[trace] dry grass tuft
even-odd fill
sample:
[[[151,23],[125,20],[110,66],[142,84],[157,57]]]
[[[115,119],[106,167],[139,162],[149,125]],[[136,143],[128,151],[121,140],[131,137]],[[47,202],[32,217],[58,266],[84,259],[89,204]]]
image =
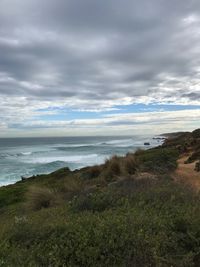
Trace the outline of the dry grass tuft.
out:
[[[94,167],[93,165],[90,169],[90,173],[91,177],[95,177],[94,178],[99,176],[101,174],[102,170],[102,166],[96,165]]]
[[[34,211],[40,210],[44,208],[48,208],[57,205],[59,201],[59,197],[58,197],[57,193],[52,190],[48,188],[32,186],[29,190],[27,194],[27,204],[28,208]]]
[[[70,177],[72,178],[68,179],[67,180],[62,186],[62,188],[60,188],[60,193],[61,193],[63,198],[66,199],[70,199],[74,196],[79,194],[83,191],[85,186],[84,185],[82,180],[77,177]]]
[[[103,173],[104,178],[105,176],[106,181],[111,181],[115,180],[116,177],[120,176],[122,172],[121,163],[121,158],[117,156],[113,156],[111,159],[107,160],[106,159],[105,165],[105,169]]]
[[[85,174],[85,177],[88,179],[94,179],[98,177],[99,177],[99,176],[102,172],[103,168],[102,165],[96,165],[89,167]]]
[[[132,154],[127,154],[125,158],[124,158],[122,162],[123,164],[123,169],[125,174],[131,175],[136,173],[138,164],[137,163],[135,156]]]

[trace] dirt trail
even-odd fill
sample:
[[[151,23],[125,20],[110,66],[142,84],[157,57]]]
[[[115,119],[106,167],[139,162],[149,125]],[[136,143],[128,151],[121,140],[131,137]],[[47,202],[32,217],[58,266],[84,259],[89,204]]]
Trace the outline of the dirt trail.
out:
[[[188,164],[184,164],[185,161],[187,160],[188,156],[183,156],[185,157],[181,157],[178,161],[178,166],[175,172],[174,177],[177,182],[183,182],[192,186],[193,189],[195,189],[195,191],[200,191],[200,172],[197,172],[194,170],[196,162]]]

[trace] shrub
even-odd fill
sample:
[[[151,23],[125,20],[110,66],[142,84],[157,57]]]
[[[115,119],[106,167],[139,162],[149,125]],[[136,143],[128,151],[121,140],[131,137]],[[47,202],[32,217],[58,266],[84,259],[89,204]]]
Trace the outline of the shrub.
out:
[[[196,151],[192,153],[192,154],[186,161],[186,163],[191,163],[195,161],[200,159],[200,149]]]
[[[200,129],[197,129],[192,132],[192,136],[195,138],[200,138]]]
[[[22,202],[23,200],[24,202],[24,194],[26,190],[25,185],[21,183],[22,184],[17,183],[19,184],[12,185],[1,187],[0,194],[0,209],[4,207],[5,208],[10,205]]]
[[[171,266],[178,267],[199,266],[200,222],[200,201],[199,196],[194,194],[186,188],[171,181],[161,180],[141,179],[134,179],[130,177],[125,180],[116,182],[117,188],[110,187],[91,195],[79,196],[72,201],[71,209],[64,207],[55,207],[28,214],[27,219],[11,225],[7,230],[7,234],[0,237],[0,266],[73,266],[103,266],[107,266],[166,267]],[[0,221],[1,230],[5,223]],[[133,190],[128,193],[129,187]]]
[[[71,203],[71,206],[72,210],[77,211],[84,211],[101,212],[112,207],[117,205],[117,200],[115,195],[115,197],[109,192],[98,192],[90,194],[84,195],[83,195],[76,197],[75,197]]]
[[[194,170],[198,172],[200,172],[200,161],[198,161],[197,163],[196,161],[195,168]]]
[[[147,176],[140,179],[139,179],[132,177],[128,177],[118,182],[115,186],[115,190],[122,198],[122,196],[131,197],[135,195],[135,194],[139,192],[141,193],[146,191],[153,187],[157,182],[157,180],[155,180]]]
[[[39,231],[35,234],[36,228],[30,224],[24,225],[25,232],[22,227],[14,230],[7,245],[7,251],[4,247],[4,252],[0,251],[0,256],[5,262],[5,266],[67,266],[86,266],[90,267],[97,266],[130,266],[151,267],[155,267],[155,261],[153,257],[153,251],[145,237],[145,234],[138,229],[137,225],[131,217],[123,214],[103,214],[99,215],[87,213],[68,221],[67,223],[54,227],[41,226]],[[9,257],[5,254],[9,252]]]
[[[178,152],[176,149],[170,148],[164,148],[160,148],[152,149],[138,153],[137,156],[138,161],[140,165],[141,170],[146,171],[148,171],[162,174],[168,172],[175,170],[177,166]]]

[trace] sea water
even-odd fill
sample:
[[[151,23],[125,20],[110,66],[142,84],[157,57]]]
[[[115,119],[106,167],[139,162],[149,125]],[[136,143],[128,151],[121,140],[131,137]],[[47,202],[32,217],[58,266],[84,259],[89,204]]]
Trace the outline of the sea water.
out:
[[[14,183],[17,181],[21,180],[21,176],[28,177],[39,174],[46,174],[54,171],[60,168],[68,167],[72,170],[103,163],[105,160],[113,155],[124,155],[128,152],[133,152],[140,148],[144,148],[144,149],[158,145],[161,140],[152,139],[150,136],[126,136],[114,137],[108,136],[110,137],[77,137],[33,138],[0,138],[0,186]],[[145,146],[143,142],[149,142],[151,146]]]

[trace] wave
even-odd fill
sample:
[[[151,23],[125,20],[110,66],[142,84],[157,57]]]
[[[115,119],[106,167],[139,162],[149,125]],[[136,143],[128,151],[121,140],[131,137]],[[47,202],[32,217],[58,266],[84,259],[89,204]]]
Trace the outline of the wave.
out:
[[[66,145],[54,146],[59,150],[67,150],[67,148],[87,148],[91,147],[106,146],[118,146],[125,147],[134,146],[135,143],[133,139],[129,138],[130,139],[118,139],[107,141],[93,143],[77,144],[70,144]]]
[[[22,152],[17,155],[22,156],[20,155],[24,156],[31,155],[33,152]]]
[[[32,155],[32,152],[21,152],[17,153],[6,153],[0,154],[0,158],[3,159],[16,157],[15,158],[17,157],[26,156]]]
[[[2,181],[0,181],[0,187],[12,184],[16,183],[18,180],[16,177],[15,179],[11,180],[7,179]]]
[[[56,149],[61,147],[66,148],[71,148],[86,147],[95,146],[99,144],[100,143],[88,143],[82,144],[84,143],[81,143],[77,144],[65,144],[67,145],[61,144],[53,145],[54,149],[55,147]]]
[[[89,161],[93,161],[98,158],[102,156],[98,154],[90,154],[88,155],[77,155],[69,156],[71,155],[65,156],[67,155],[61,156],[44,157],[30,158],[27,159],[23,161],[26,163],[39,164],[44,164],[56,162],[76,163],[81,163]]]
[[[52,150],[50,147],[49,149],[43,150],[44,149],[30,151],[14,151],[12,150],[5,153],[4,151],[4,153],[0,153],[0,158],[3,159],[10,159],[23,157],[30,156],[34,154],[38,154],[47,153],[51,152]],[[31,148],[29,149],[31,150]]]
[[[134,140],[126,141],[123,142],[123,141],[113,140],[115,141],[101,142],[93,144],[89,144],[75,145],[70,145],[56,147],[57,150],[63,151],[76,150],[81,149],[82,152],[84,148],[86,150],[89,149],[95,149],[95,147],[99,148],[104,147],[132,147],[136,144],[132,141]]]
[[[96,147],[93,145],[79,145],[81,146],[75,145],[77,146],[60,146],[56,148],[56,150],[63,151],[74,151],[80,149],[81,149],[82,152],[83,150],[84,149],[91,149]]]
[[[135,143],[133,139],[129,138],[130,139],[119,139],[108,141],[101,143],[101,145],[115,146],[120,147],[125,147],[134,146]]]
[[[10,155],[6,153],[7,154],[3,153],[1,154],[0,155],[0,159],[4,159],[8,157]]]

